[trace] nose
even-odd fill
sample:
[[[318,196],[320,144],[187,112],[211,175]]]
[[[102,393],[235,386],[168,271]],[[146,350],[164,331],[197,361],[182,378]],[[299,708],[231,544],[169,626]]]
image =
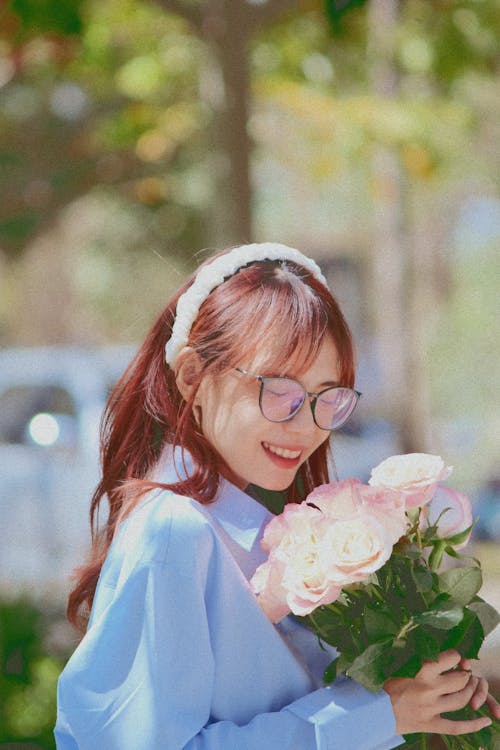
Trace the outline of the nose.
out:
[[[293,417],[283,424],[287,426],[288,431],[302,434],[314,431],[318,429],[313,418],[311,398],[307,397],[298,412]]]

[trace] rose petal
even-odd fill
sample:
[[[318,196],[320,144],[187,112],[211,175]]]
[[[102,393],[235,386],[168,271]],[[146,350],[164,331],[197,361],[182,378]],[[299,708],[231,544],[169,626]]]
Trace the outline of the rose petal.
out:
[[[340,482],[334,482],[322,485],[316,488],[310,493],[306,499],[305,503],[312,503],[324,513],[328,514],[332,518],[346,518],[352,515],[360,505],[360,499],[357,490],[361,483],[359,479],[352,478],[348,478]]]
[[[465,494],[444,486],[439,486],[431,502],[428,507],[428,512],[427,517],[429,526],[434,524],[439,517],[437,532],[441,538],[449,538],[461,533],[471,526],[473,522],[472,510],[470,500]],[[458,545],[454,545],[456,549],[460,549],[468,543],[468,539],[462,542]]]

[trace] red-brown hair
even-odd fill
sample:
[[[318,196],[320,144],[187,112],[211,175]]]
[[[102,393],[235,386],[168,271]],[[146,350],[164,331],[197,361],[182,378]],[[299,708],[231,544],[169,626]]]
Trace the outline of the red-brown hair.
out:
[[[128,514],[147,489],[160,486],[207,504],[214,499],[218,488],[220,459],[198,428],[193,413],[196,388],[188,401],[184,401],[176,385],[175,372],[165,364],[165,345],[170,337],[178,298],[193,282],[194,273],[171,299],[154,324],[137,354],[111,393],[101,424],[101,454],[102,478],[92,498],[90,511],[92,547],[88,562],[75,572],[76,584],[69,598],[67,613],[69,621],[82,630],[91,607],[100,571],[120,521]],[[203,303],[190,333],[188,344],[197,352],[204,365],[200,379],[209,373],[220,374],[251,360],[258,354],[262,370],[274,374],[296,373],[306,369],[316,356],[326,331],[332,336],[338,353],[340,382],[347,387],[354,387],[354,356],[350,330],[335,300],[328,290],[303,267],[289,261],[257,261],[241,269],[214,290]],[[192,456],[194,471],[185,479],[168,486],[148,480],[166,443],[184,448]],[[295,481],[288,490],[288,501],[301,500],[298,486],[303,494],[329,479],[327,464],[328,444],[326,440],[300,468]],[[102,531],[97,528],[100,504],[105,498],[109,502],[108,515]]]

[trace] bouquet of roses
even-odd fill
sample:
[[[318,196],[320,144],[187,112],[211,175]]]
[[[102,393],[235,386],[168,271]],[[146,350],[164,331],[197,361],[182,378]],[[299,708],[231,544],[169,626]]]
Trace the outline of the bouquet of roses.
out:
[[[439,456],[425,454],[410,454],[388,458],[373,470],[368,486],[353,478],[317,487],[301,504],[289,504],[265,529],[262,545],[269,554],[268,560],[255,571],[251,584],[261,606],[273,623],[290,613],[300,617],[323,641],[335,646],[339,654],[325,672],[325,682],[331,682],[342,672],[376,693],[390,677],[415,677],[425,660],[436,660],[441,651],[454,647],[464,658],[476,658],[486,635],[494,629],[500,620],[497,611],[477,595],[482,585],[480,562],[458,552],[468,541],[473,524],[470,502],[465,495],[439,484],[452,473]],[[493,720],[492,725],[474,734],[456,736],[442,735],[446,747],[455,750],[500,748],[500,722]],[[406,746],[427,747],[427,735],[407,735]],[[482,713],[467,707],[448,716],[452,718],[469,718]],[[459,559],[459,566],[442,568],[444,556]]]

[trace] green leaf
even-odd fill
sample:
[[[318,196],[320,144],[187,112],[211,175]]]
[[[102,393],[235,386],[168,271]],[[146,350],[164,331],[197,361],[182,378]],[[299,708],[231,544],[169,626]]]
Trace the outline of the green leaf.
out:
[[[364,614],[364,623],[368,637],[371,641],[385,639],[397,633],[399,628],[392,618],[387,613],[367,608]]]
[[[321,607],[303,618],[296,618],[302,622],[324,641],[336,647],[339,651],[344,652],[351,646],[352,642],[350,629],[349,625],[345,623],[343,615],[337,614],[326,608]],[[344,608],[347,613],[347,608],[340,607],[341,611]]]
[[[439,643],[433,635],[419,626],[412,634],[412,637],[415,645],[415,649],[419,656],[424,660],[429,660],[436,661],[441,650]]]
[[[410,560],[418,560],[421,556],[421,552],[419,548],[415,546],[416,547],[411,547],[407,549],[406,557]]]
[[[422,744],[422,737],[427,736],[419,733],[414,733],[412,734],[407,734],[403,735],[405,742],[404,746],[405,750],[422,750],[422,748],[427,746]]]
[[[351,665],[355,658],[355,654],[351,652],[344,652],[340,654],[338,668],[337,670],[339,674],[346,672]]]
[[[433,578],[432,573],[429,569],[423,566],[418,566],[413,569],[412,573],[417,590],[422,593],[426,593],[432,589],[433,582]]]
[[[439,575],[439,584],[441,591],[448,593],[451,599],[456,603],[462,605],[469,604],[480,589],[482,584],[482,576],[480,568],[475,566],[456,568],[444,572]]]
[[[394,674],[394,676],[403,677],[415,677],[422,667],[423,663],[423,659],[417,654],[413,654]]]
[[[485,637],[494,630],[500,622],[500,615],[494,607],[478,597],[479,601],[475,601],[470,603],[467,608],[476,614],[480,622],[484,632]]]
[[[388,679],[398,674],[398,670],[406,664],[415,654],[415,651],[412,640],[408,640],[404,644],[402,648],[390,648],[384,653],[383,667],[385,678]]]
[[[446,650],[450,648],[456,648],[464,658],[477,658],[479,650],[484,639],[484,632],[480,622],[476,614],[466,609],[464,615],[463,620],[454,628],[449,631],[446,638],[442,644],[442,650]]]
[[[336,679],[338,671],[339,656],[328,665],[324,671],[323,675],[323,679],[326,684],[330,684]]]
[[[459,624],[463,618],[464,614],[463,608],[459,606],[452,606],[444,604],[437,609],[428,611],[414,616],[414,621],[422,625],[428,625],[441,630],[448,630]]]
[[[342,652],[339,656],[330,663],[325,670],[323,676],[325,683],[329,684],[331,682],[339,675],[347,672],[356,657],[352,652]]]
[[[388,648],[386,644],[372,644],[365,651],[354,660],[348,671],[348,675],[369,690],[373,692],[378,692],[381,688],[386,679],[383,667],[385,654]]]
[[[467,540],[473,528],[474,524],[471,524],[468,528],[461,532],[453,536],[445,538],[447,542],[452,545],[456,545],[461,544]]]

